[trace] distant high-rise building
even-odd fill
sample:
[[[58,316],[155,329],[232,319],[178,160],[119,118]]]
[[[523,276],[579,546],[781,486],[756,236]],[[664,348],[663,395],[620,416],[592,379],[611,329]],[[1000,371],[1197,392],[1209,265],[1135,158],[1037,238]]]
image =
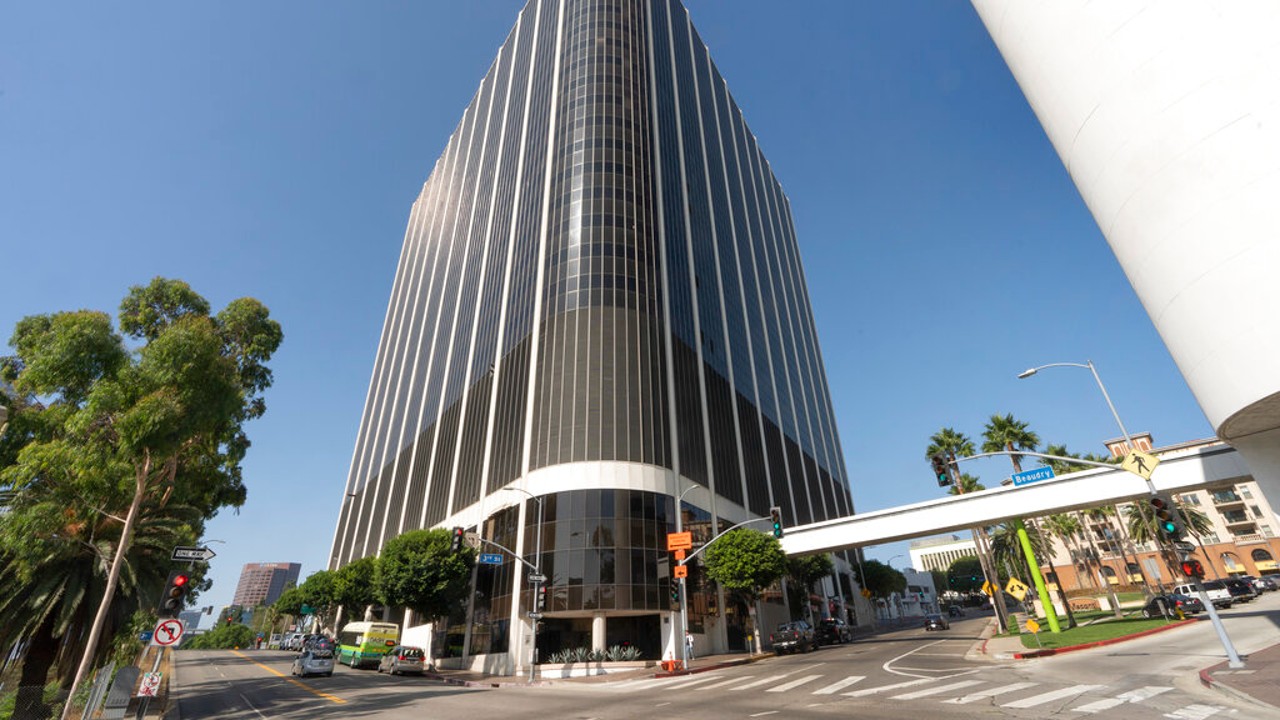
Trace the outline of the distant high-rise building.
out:
[[[679,513],[696,546],[734,524],[762,517],[780,505],[787,526],[852,514],[853,506],[788,200],[682,4],[675,0],[529,0],[412,207],[362,416],[330,557],[330,570],[378,552],[389,539],[415,528],[463,526],[541,569],[551,587],[537,647],[542,656],[563,648],[629,643],[655,659],[674,655],[678,609],[666,539]],[[444,625],[469,628],[465,637],[433,638],[436,656],[455,651],[493,668],[518,669],[531,655],[529,568],[509,559],[479,568],[469,613]],[[748,609],[710,586],[695,563],[685,605],[691,631],[712,650],[744,649]],[[848,581],[829,583],[830,606],[839,614],[854,603]],[[779,592],[764,603],[764,624],[789,618]]]
[[[274,603],[287,588],[297,584],[301,566],[299,563],[249,563],[244,566],[233,600],[232,604],[251,609],[259,605],[268,605]]]

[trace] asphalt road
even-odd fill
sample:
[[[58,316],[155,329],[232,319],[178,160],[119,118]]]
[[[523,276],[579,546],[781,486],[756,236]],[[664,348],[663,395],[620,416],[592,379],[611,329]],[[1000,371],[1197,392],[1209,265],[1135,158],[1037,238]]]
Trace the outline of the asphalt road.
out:
[[[1221,647],[1208,621],[1113,646],[1037,660],[1001,662],[965,659],[986,623],[986,617],[956,621],[948,631],[903,630],[816,651],[673,678],[637,678],[612,682],[559,682],[542,687],[462,688],[420,678],[393,678],[340,666],[332,678],[294,679],[287,675],[292,652],[179,652],[179,694],[183,719],[221,718],[255,720],[282,718],[446,718],[473,720],[520,717],[579,720],[647,718],[711,720],[753,718],[1004,718],[1087,717],[1142,720],[1274,720],[1276,713],[1231,700],[1197,685],[1194,672],[1222,657]],[[1280,593],[1271,593],[1251,604],[1228,610],[1223,616],[1239,650],[1245,654],[1280,640]]]

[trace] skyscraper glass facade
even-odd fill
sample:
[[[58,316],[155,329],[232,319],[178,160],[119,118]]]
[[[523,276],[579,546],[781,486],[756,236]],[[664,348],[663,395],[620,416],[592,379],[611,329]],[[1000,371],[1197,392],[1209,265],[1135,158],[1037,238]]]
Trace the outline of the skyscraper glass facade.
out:
[[[675,0],[530,0],[503,44],[411,210],[333,544],[330,568],[376,553],[388,539],[408,530],[445,525],[466,525],[541,567],[551,587],[547,618],[561,621],[550,643],[571,644],[601,611],[609,615],[608,634],[643,645],[657,643],[659,613],[671,611],[664,535],[674,529],[676,496],[698,485],[682,505],[684,524],[704,541],[725,527],[781,506],[788,524],[801,524],[854,512],[788,202],[683,6]],[[529,606],[518,563],[481,567],[467,625],[467,655],[518,651],[512,619]],[[689,598],[695,624],[720,615],[714,592]]]

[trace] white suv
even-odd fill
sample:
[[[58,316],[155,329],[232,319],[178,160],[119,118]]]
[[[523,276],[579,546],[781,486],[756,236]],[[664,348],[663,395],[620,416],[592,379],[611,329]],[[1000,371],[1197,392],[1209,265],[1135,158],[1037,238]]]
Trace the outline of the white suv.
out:
[[[1219,581],[1205,581],[1203,584],[1209,599],[1216,608],[1229,608],[1233,604],[1233,599],[1229,590]],[[1183,584],[1174,588],[1173,593],[1187,595],[1199,599],[1199,594],[1194,584]]]

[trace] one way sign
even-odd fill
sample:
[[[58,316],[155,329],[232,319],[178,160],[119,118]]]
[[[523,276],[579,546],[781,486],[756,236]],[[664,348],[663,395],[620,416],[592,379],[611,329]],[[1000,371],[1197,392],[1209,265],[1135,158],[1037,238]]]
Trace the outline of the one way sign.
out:
[[[205,562],[217,555],[212,550],[206,547],[177,546],[173,550],[171,558],[172,561],[200,561]]]

